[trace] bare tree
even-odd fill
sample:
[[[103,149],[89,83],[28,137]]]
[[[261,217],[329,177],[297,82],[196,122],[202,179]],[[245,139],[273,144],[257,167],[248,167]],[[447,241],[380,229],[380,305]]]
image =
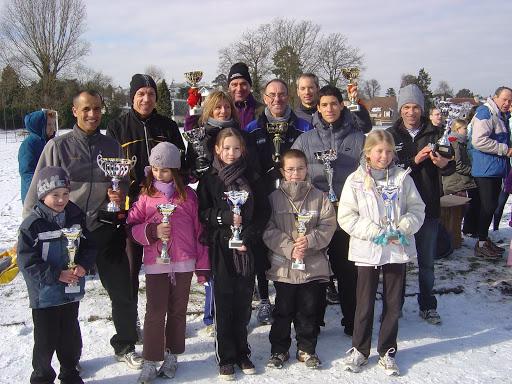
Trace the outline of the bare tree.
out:
[[[77,61],[89,52],[89,44],[81,38],[85,30],[86,10],[83,0],[10,0],[5,4],[0,17],[0,50],[5,61],[33,73],[41,81],[43,104],[47,106],[50,101],[50,96],[58,74],[64,69]]]
[[[446,81],[443,80],[439,82],[438,87],[435,92],[436,95],[442,96],[446,98],[451,97],[453,97],[454,93],[453,89],[452,89]]]
[[[159,67],[155,65],[150,65],[145,68],[144,73],[150,76],[154,79],[155,83],[159,83],[160,81],[165,79],[164,71]]]
[[[368,98],[368,99],[372,99],[380,94],[381,87],[379,83],[376,79],[369,79],[371,80],[364,81],[362,85],[363,85],[362,90],[362,94]]]
[[[346,37],[340,33],[332,33],[322,37],[317,45],[315,52],[312,56],[316,57],[319,66],[317,74],[322,81],[330,85],[338,87],[346,82],[341,75],[341,69],[347,67],[361,67],[363,62],[363,55],[359,53],[358,49],[350,46],[347,41]]]
[[[409,74],[402,74],[400,88],[402,88],[408,85],[413,84],[418,84],[418,80],[416,76]]]

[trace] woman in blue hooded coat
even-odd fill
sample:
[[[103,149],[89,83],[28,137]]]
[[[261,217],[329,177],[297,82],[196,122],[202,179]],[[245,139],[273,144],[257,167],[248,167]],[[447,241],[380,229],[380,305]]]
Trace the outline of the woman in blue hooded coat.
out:
[[[27,114],[24,119],[25,127],[29,133],[20,146],[18,153],[19,172],[21,179],[21,199],[23,203],[31,182],[37,164],[40,156],[47,141],[54,137],[56,128],[55,119],[55,112],[40,110]]]

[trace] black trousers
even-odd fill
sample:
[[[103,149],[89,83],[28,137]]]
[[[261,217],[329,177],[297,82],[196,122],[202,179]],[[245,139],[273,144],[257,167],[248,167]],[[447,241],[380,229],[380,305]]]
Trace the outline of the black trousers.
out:
[[[132,286],[132,293],[136,301],[138,301],[139,279],[139,274],[142,266],[143,252],[143,247],[127,237],[126,242],[126,253],[128,257],[130,269],[131,282]]]
[[[502,180],[501,178],[484,177],[475,177],[475,180],[478,186],[480,199],[480,216],[478,224],[478,231],[479,241],[485,241],[488,237],[488,230],[497,207],[501,190]]]
[[[98,271],[101,282],[108,294],[111,301],[112,309],[112,319],[117,333],[111,338],[110,342],[114,350],[115,354],[123,354],[134,350],[137,339],[136,325],[137,315],[137,300],[133,293],[130,272],[129,261],[125,251],[126,241],[124,229],[106,225],[104,225],[91,233],[92,238],[96,245],[99,252],[96,261]]]
[[[315,354],[318,334],[318,324],[317,319],[321,304],[320,297],[325,295],[325,285],[317,281],[313,281],[305,284],[291,284],[280,282],[274,282],[274,286],[276,290],[276,295],[275,304],[273,312],[273,321],[270,332],[269,338],[271,345],[271,353],[283,353],[289,350],[291,343],[291,325],[293,321],[297,343],[297,349],[311,354]]]
[[[76,366],[81,356],[82,344],[81,334],[78,319],[79,301],[58,306],[41,309],[32,309],[32,313],[34,328],[34,344],[32,361],[33,371],[30,378],[30,383],[35,384],[49,384],[54,382],[56,374],[51,365],[53,354],[56,352],[61,367],[59,377],[61,383],[68,384],[78,384],[83,383],[76,368]]]
[[[383,304],[382,319],[379,334],[377,350],[380,356],[384,356],[391,347],[397,350],[397,338],[399,317],[402,301],[406,264],[386,264],[381,267],[376,268],[363,266],[358,266],[357,297],[357,306],[355,316],[354,331],[352,341],[352,346],[356,348],[364,355],[368,357],[370,352],[374,315],[375,298],[379,281],[380,272],[382,269],[383,277]]]
[[[338,282],[338,292],[340,299],[340,303],[343,316],[342,323],[345,327],[345,330],[351,333],[353,328],[356,303],[357,270],[353,262],[348,260],[349,235],[342,230],[337,230],[334,234],[329,246],[328,251],[329,259],[334,275]]]
[[[265,271],[257,271],[256,275],[257,281],[258,293],[261,301],[262,300],[268,300],[269,298],[269,283],[266,277],[266,275]]]
[[[226,274],[225,269],[220,269],[214,277],[214,297],[216,336],[215,342],[216,346],[216,357],[219,365],[234,364],[238,362],[241,358],[250,356],[250,348],[247,341],[247,325],[251,319],[252,305],[251,307],[255,279],[254,272],[247,276],[233,275]]]
[[[466,233],[473,234],[478,234],[478,224],[480,217],[480,197],[478,188],[475,188],[467,190],[467,196],[471,199],[464,215],[462,232]]]

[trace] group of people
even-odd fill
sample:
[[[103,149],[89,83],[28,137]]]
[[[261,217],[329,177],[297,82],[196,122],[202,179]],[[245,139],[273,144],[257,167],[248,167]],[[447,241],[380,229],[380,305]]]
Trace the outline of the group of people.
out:
[[[55,351],[61,364],[59,378],[65,384],[83,383],[78,367],[82,348],[77,306],[84,293],[84,276],[96,270],[111,302],[115,334],[110,340],[116,359],[141,372],[138,383],[150,383],[158,376],[175,377],[179,355],[185,351],[186,310],[193,273],[206,289],[204,323],[214,339],[220,378],[233,380],[236,366],[245,374],[256,374],[247,337],[256,279],[260,298],[258,320],[271,323],[269,368],[283,368],[290,356],[292,322],[297,342],[296,359],[312,369],[322,366],[316,347],[326,308],[326,289],[337,279],[344,333],[352,338],[352,346],[342,364],[347,371],[358,372],[369,360],[375,297],[381,271],[383,275],[383,308],[378,344],[379,364],[388,375],[400,375],[396,362],[398,323],[405,296],[406,263],[417,257],[419,268],[419,315],[430,324],[441,324],[433,291],[436,238],[440,211],[441,177],[455,173],[455,163],[433,150],[440,133],[424,116],[424,98],[417,85],[402,87],[398,96],[399,119],[389,130],[374,130],[364,104],[354,113],[344,106],[341,90],[331,86],[319,87],[317,76],[309,73],[300,76],[296,86],[301,105],[294,109],[289,103],[289,87],[281,79],[272,79],[263,87],[263,105],[253,98],[249,70],[244,63],[235,63],[228,74],[228,92],[213,91],[202,104],[202,115],[187,116],[185,131],[204,126],[203,150],[197,152],[197,144],[185,146],[176,123],[156,112],[157,88],[149,75],[135,74],[130,82],[131,111],[109,123],[105,136],[100,131],[102,98],[95,90],[78,91],[73,100],[73,113],[77,121],[72,130],[45,143],[24,201],[24,217],[18,241],[18,261],[28,288],[34,323],[34,344],[31,383],[53,383],[57,375],[50,364]],[[114,191],[110,179],[97,165],[97,158],[138,158],[128,177]],[[137,308],[139,272],[144,264],[147,300],[143,331],[139,331]],[[105,220],[101,214],[110,201],[127,210],[126,219]],[[276,294],[273,309],[268,296],[268,280],[273,281]],[[274,125],[284,127],[278,144],[269,130]],[[328,150],[335,154],[328,165],[317,157]],[[68,229],[79,227],[80,234],[69,243]],[[498,156],[508,153],[499,135]],[[473,133],[485,117],[477,112]],[[134,349],[139,339],[143,344],[142,357]],[[488,139],[493,140],[501,131],[493,130]],[[385,197],[385,191],[392,191],[391,204]],[[196,192],[187,185],[198,181]],[[358,89],[349,89],[354,97]]]

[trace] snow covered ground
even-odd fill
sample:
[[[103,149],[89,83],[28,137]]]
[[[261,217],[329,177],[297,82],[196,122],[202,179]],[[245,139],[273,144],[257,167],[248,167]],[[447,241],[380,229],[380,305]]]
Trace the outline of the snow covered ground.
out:
[[[489,262],[474,258],[472,251],[474,240],[465,238],[463,246],[447,259],[436,263],[436,290],[440,292],[438,309],[443,319],[442,326],[428,325],[419,318],[417,304],[414,295],[417,291],[417,272],[415,266],[410,266],[404,315],[400,322],[397,360],[402,374],[401,378],[389,378],[376,366],[377,360],[374,348],[367,368],[357,375],[341,371],[341,360],[351,345],[351,340],[341,332],[339,306],[329,306],[326,317],[326,326],[319,337],[317,352],[323,362],[323,368],[317,371],[308,370],[294,359],[282,370],[271,370],[264,367],[270,351],[268,336],[270,326],[256,327],[253,319],[249,339],[252,349],[252,357],[258,372],[257,376],[246,376],[237,371],[237,380],[246,383],[295,383],[299,382],[390,383],[512,383],[512,269],[505,267],[505,261]],[[83,377],[87,383],[121,384],[137,382],[138,373],[115,361],[108,341],[114,331],[110,316],[108,297],[96,277],[87,282],[87,294],[80,306],[80,319],[84,345],[82,359]],[[2,337],[0,352],[0,383],[27,383],[31,370],[31,354],[33,339],[31,315],[24,282],[20,273],[10,284],[0,287],[0,330]],[[201,382],[218,381],[213,339],[197,334],[202,327],[202,312],[203,288],[194,284],[189,309],[186,352],[181,356],[175,382]],[[17,236],[17,228],[21,221],[17,152],[20,142],[12,135],[1,134],[0,142],[0,251],[13,246]],[[510,204],[506,208],[499,235],[508,243],[512,235],[512,229],[508,227]],[[139,305],[139,315],[144,316],[144,276],[140,275],[141,291]],[[376,320],[373,343],[375,344],[379,324]],[[379,299],[376,314],[380,311],[381,303]],[[157,379],[154,383],[164,383],[164,379]],[[292,345],[291,354],[296,353]],[[53,367],[58,367],[57,359]]]

